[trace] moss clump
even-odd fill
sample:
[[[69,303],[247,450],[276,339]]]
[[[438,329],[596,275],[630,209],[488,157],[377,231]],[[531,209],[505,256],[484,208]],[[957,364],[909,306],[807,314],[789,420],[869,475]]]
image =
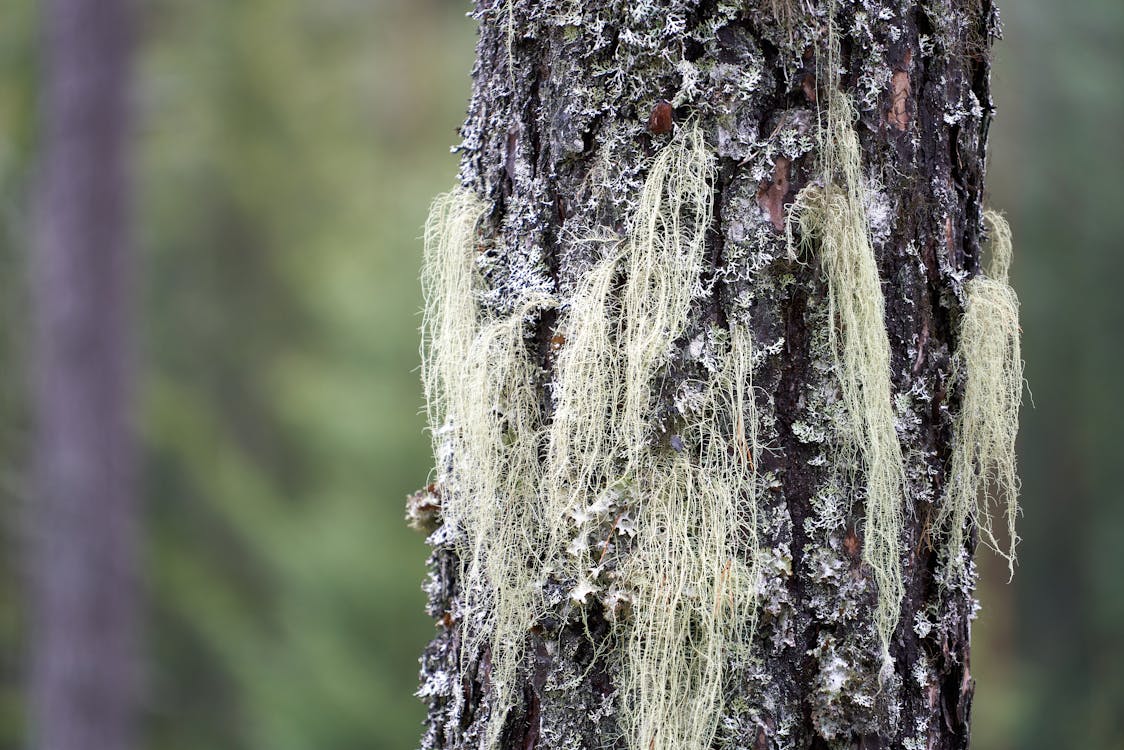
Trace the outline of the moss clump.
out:
[[[997,212],[985,210],[984,219],[990,235],[991,258],[986,273],[977,276],[965,284],[967,301],[960,327],[957,364],[964,374],[964,395],[955,426],[956,439],[950,465],[949,477],[936,526],[945,535],[950,572],[964,576],[964,545],[968,520],[976,525],[984,541],[1006,559],[1012,576],[1018,538],[1015,527],[1019,510],[1015,447],[1023,383],[1023,366],[1020,349],[1019,302],[1007,279],[1012,255],[1011,231],[1005,219]],[[1008,543],[1004,549],[993,532],[993,512],[998,509],[1006,519]]]

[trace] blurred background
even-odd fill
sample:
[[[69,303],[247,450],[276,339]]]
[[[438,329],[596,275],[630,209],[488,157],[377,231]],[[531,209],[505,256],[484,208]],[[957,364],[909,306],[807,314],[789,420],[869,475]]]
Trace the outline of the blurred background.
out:
[[[401,520],[404,496],[425,482],[429,468],[417,374],[420,230],[431,197],[454,184],[456,161],[450,152],[469,92],[474,33],[465,2],[446,0],[149,0],[140,4],[134,150],[145,519],[143,561],[147,594],[143,749],[336,750],[415,747],[424,710],[415,697],[417,657],[432,631],[420,591],[426,548]],[[1025,509],[1019,570],[1009,586],[1002,562],[983,554],[982,608],[973,637],[974,750],[1124,747],[1124,310],[1124,4],[1118,0],[1009,0],[1002,5],[1007,37],[995,50],[990,204],[1008,213],[1016,235],[1014,282],[1023,302],[1024,351],[1035,407],[1025,410],[1020,447]],[[38,22],[36,0],[4,0],[0,18],[0,750],[23,747],[26,729],[20,683],[28,627],[21,606],[20,518],[26,501],[29,430],[26,395],[28,187],[37,139]]]

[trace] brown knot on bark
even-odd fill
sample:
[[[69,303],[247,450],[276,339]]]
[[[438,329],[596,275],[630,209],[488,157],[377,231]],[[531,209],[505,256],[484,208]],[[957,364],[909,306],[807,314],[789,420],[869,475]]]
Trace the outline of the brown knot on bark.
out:
[[[660,100],[654,107],[649,117],[647,125],[650,132],[657,134],[669,133],[673,128],[673,107],[667,100]]]
[[[791,162],[788,158],[782,156],[777,158],[774,164],[774,173],[772,178],[765,181],[760,185],[757,194],[758,205],[768,216],[775,229],[782,231],[785,227],[784,206],[790,187],[789,177]]]

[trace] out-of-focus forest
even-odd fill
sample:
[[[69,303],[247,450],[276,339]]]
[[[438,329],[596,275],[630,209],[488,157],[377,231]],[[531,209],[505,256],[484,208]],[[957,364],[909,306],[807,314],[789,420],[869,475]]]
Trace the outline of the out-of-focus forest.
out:
[[[414,696],[417,656],[433,629],[422,611],[423,542],[401,522],[404,495],[425,483],[429,467],[417,375],[419,233],[431,196],[453,185],[457,160],[450,152],[468,95],[475,32],[465,3],[446,0],[151,0],[137,4],[139,41],[134,82],[134,227],[140,360],[139,415],[143,454],[144,691],[142,747],[154,750],[285,750],[413,747],[423,712]],[[1118,0],[1008,0],[1003,6],[1007,38],[996,46],[989,202],[1008,213],[1016,235],[1014,282],[1023,302],[1024,355],[1035,407],[1026,409],[1020,441],[1024,507],[1019,569],[1008,586],[1004,564],[981,553],[983,606],[974,629],[972,668],[977,684],[973,721],[975,750],[1124,747],[1124,498],[1121,390],[1124,362],[1124,5]],[[20,552],[28,479],[27,264],[29,193],[39,130],[36,113],[40,34],[36,0],[4,0],[0,31],[0,750],[24,746],[25,570]]]

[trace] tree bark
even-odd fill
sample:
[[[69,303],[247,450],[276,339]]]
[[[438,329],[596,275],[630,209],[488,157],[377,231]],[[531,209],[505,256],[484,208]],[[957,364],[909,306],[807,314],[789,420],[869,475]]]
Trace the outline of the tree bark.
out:
[[[891,649],[894,673],[879,680],[879,657],[870,635],[875,593],[869,570],[863,564],[864,498],[832,498],[831,466],[838,447],[828,409],[838,387],[825,337],[829,326],[825,285],[814,246],[797,260],[790,256],[784,235],[792,204],[801,189],[819,179],[816,136],[825,86],[835,85],[823,69],[830,6],[824,2],[684,0],[576,2],[479,1],[480,31],[471,103],[462,132],[460,181],[492,205],[480,231],[493,241],[499,258],[488,280],[494,304],[511,303],[529,280],[542,280],[563,301],[591,266],[585,236],[624,231],[651,159],[690,118],[697,119],[718,159],[706,270],[707,294],[696,299],[683,348],[706,326],[726,326],[735,306],[749,317],[760,359],[753,372],[764,453],[756,470],[769,481],[763,500],[765,540],[775,562],[762,595],[754,648],[759,667],[729,680],[716,748],[967,748],[973,685],[969,667],[969,624],[976,603],[969,588],[939,586],[940,551],[930,524],[945,485],[958,395],[952,360],[965,280],[978,272],[986,140],[991,113],[989,48],[999,22],[989,0],[837,0],[833,8],[840,53],[838,86],[855,101],[873,245],[884,297],[898,435],[906,457],[908,489],[901,546],[905,594]],[[583,614],[529,625],[518,702],[508,715],[500,745],[504,750],[623,747],[614,706],[619,670],[611,622],[595,602]],[[429,704],[424,749],[477,747],[491,708],[487,652],[463,655],[456,613],[460,594],[456,553],[437,532],[426,591],[438,631],[422,658],[422,698]],[[536,350],[545,383],[550,381],[555,312],[541,313]],[[460,664],[475,665],[461,680]]]
[[[52,750],[123,750],[131,745],[137,663],[135,649],[136,624],[134,446],[130,412],[130,352],[128,326],[127,180],[126,173],[128,38],[126,0],[52,0],[44,6],[45,45],[43,62],[42,129],[35,240],[31,261],[34,323],[34,402],[36,429],[30,555],[32,629],[30,665],[32,746]]]

